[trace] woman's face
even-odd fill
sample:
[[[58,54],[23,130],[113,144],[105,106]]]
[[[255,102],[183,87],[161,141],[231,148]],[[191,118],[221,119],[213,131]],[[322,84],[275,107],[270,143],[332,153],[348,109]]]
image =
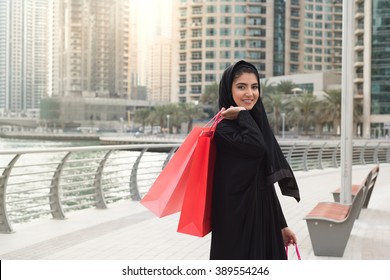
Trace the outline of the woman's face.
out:
[[[238,107],[243,107],[247,110],[251,110],[254,106],[258,100],[259,96],[259,87],[257,78],[254,73],[244,73],[237,78],[233,80],[232,88],[232,92],[233,98]]]

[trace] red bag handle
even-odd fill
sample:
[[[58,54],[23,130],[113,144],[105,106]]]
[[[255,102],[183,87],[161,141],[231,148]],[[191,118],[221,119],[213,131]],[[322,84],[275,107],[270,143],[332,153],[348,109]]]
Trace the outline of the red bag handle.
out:
[[[212,128],[216,126],[223,118],[222,116],[221,118],[221,111],[219,111],[208,123],[204,125],[204,127],[208,127]]]
[[[295,248],[298,260],[301,260],[300,251],[299,253],[298,245],[296,244],[292,245],[296,247]],[[288,258],[288,247],[290,246],[286,245],[285,248],[286,254]]]
[[[207,131],[203,131],[202,134],[206,132],[209,133],[211,133],[211,137],[213,137],[214,133],[215,130],[218,123],[223,120],[223,117],[221,115],[221,111],[219,111],[208,123],[204,125],[205,129],[207,127],[209,127],[209,130]]]

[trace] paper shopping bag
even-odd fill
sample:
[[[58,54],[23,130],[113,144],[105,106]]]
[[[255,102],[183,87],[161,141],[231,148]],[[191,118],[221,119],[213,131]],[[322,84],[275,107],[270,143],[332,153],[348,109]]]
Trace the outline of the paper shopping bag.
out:
[[[186,138],[152,185],[146,195],[142,198],[141,203],[143,205],[159,217],[163,217],[180,211],[182,206],[191,164],[193,154],[199,138],[201,134],[206,134],[215,131],[216,126],[222,119],[219,112],[203,127],[195,127]]]
[[[142,198],[141,203],[143,205],[159,217],[163,217],[180,211],[182,206],[183,200],[193,153],[199,137],[203,130],[201,127],[195,127],[186,138],[159,175],[145,196]]]
[[[203,133],[199,138],[194,152],[188,179],[187,186],[183,203],[177,231],[181,233],[184,233],[200,237],[207,235],[211,230],[211,203],[215,155],[216,151],[213,139],[213,133]]]

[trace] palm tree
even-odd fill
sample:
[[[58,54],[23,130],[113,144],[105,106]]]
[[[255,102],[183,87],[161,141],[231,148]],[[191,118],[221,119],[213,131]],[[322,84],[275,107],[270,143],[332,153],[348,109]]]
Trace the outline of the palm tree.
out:
[[[321,100],[321,105],[320,120],[323,122],[332,122],[333,124],[333,128],[336,129],[340,126],[341,122],[341,90],[328,90],[330,91],[325,91],[326,95],[325,94],[325,98],[322,102]]]
[[[159,126],[160,126],[160,133],[162,129],[162,128],[166,126],[166,123],[167,115],[171,113],[171,110],[168,110],[168,109],[167,105],[159,105],[155,106],[148,118],[152,126],[156,124]]]
[[[180,109],[183,114],[183,116],[188,123],[187,128],[187,132],[189,132],[192,130],[193,122],[194,119],[198,119],[207,117],[207,115],[203,110],[202,106],[193,104],[194,103],[179,103]]]
[[[148,118],[151,112],[151,110],[149,109],[137,109],[135,112],[134,118],[134,122],[136,123],[140,123],[142,126],[142,131],[145,131],[145,126],[147,123]]]
[[[273,130],[275,134],[280,134],[279,127],[280,129],[280,125],[279,125],[281,113],[282,112],[285,101],[285,96],[283,93],[276,91],[272,91],[272,93],[266,95],[263,99],[266,110],[272,113],[272,117],[270,119],[269,117],[270,125],[273,126]]]
[[[214,115],[219,111],[218,96],[219,91],[219,87],[218,83],[215,83],[208,85],[205,87],[205,91],[200,97],[200,102],[205,106],[203,107],[208,108],[212,111],[212,115]]]
[[[284,81],[280,81],[280,83],[276,86],[277,90],[287,95],[291,94],[292,90],[298,86],[290,80],[286,80]]]
[[[291,98],[290,105],[292,105],[294,109],[295,107],[296,112],[294,113],[290,113],[290,119],[292,114],[293,115],[298,118],[298,121],[302,123],[304,131],[305,131],[305,135],[308,135],[308,130],[310,122],[311,123],[315,123],[316,119],[316,115],[315,115],[318,103],[317,98],[311,94],[309,93],[304,93],[304,94]]]
[[[275,85],[274,83],[270,83],[268,79],[261,79],[260,82],[260,94],[262,97],[266,95],[270,94],[274,91],[275,87]]]

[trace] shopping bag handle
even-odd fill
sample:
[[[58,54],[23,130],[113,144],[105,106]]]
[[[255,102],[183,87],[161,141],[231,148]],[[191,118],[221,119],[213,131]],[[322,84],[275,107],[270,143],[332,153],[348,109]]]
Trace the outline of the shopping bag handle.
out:
[[[209,137],[213,138],[214,136],[214,134],[217,124],[223,120],[223,117],[221,116],[222,110],[220,110],[205,126],[204,124],[204,128],[210,128],[207,130],[202,131],[201,135],[206,135]]]
[[[298,260],[301,260],[301,256],[299,251],[298,246],[297,244],[292,245],[296,247],[295,248]],[[285,248],[286,254],[288,258],[288,249],[289,245],[286,245]]]
[[[210,127],[211,129],[215,127],[216,127],[216,125],[224,118],[221,115],[222,110],[220,111],[211,119],[210,120],[210,121],[205,124],[204,127]]]

